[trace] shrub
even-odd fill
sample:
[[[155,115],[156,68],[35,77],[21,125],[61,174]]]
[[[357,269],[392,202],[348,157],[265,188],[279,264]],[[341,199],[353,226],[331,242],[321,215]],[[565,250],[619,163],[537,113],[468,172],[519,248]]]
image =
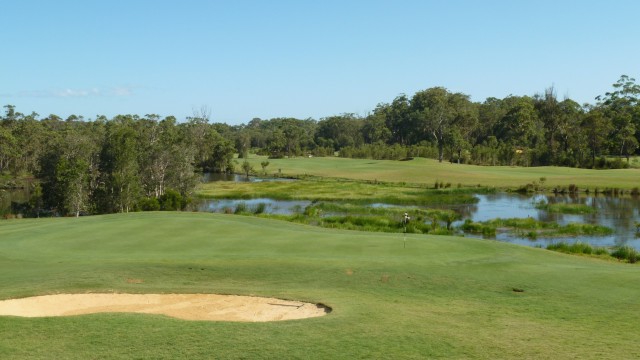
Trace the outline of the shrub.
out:
[[[156,211],[160,210],[161,207],[159,202],[157,198],[153,197],[149,197],[151,198],[143,198],[139,203],[140,209],[143,211]]]
[[[629,246],[620,246],[622,247],[617,247],[610,255],[620,260],[625,260],[629,262],[630,263],[635,263],[637,262],[640,255],[635,249]]]
[[[580,242],[575,243],[570,245],[564,242],[558,242],[560,243],[549,244],[547,247],[548,250],[558,251],[559,252],[581,254],[585,254],[592,255],[590,254],[600,255],[609,254],[606,248],[598,247],[594,247],[589,244]]]
[[[160,210],[171,211],[182,210],[186,205],[186,199],[184,199],[180,193],[174,190],[168,189],[159,199]]]
[[[476,234],[480,234],[484,237],[492,237],[496,235],[496,226],[491,224],[487,224],[476,222],[474,222],[467,218],[461,228],[465,232]]]

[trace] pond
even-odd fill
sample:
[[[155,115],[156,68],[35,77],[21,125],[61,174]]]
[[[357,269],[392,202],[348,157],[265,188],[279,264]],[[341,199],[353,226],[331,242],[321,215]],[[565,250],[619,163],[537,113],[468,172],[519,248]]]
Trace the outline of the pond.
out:
[[[581,241],[596,246],[607,247],[625,245],[640,249],[640,238],[636,237],[636,229],[635,222],[640,220],[640,199],[635,197],[585,196],[538,195],[528,196],[504,193],[483,195],[475,195],[480,201],[475,204],[450,207],[462,214],[463,219],[470,219],[474,221],[485,221],[497,218],[525,218],[530,217],[540,221],[553,221],[563,225],[571,223],[582,223],[595,224],[610,227],[615,231],[612,235],[604,236],[581,236],[549,239],[541,237],[535,240],[516,236],[506,233],[497,233],[496,240],[531,246],[540,246],[545,247],[551,243],[562,241],[570,243]],[[579,215],[553,213],[535,208],[535,204],[541,201],[551,204],[584,204],[596,210],[592,213]]]

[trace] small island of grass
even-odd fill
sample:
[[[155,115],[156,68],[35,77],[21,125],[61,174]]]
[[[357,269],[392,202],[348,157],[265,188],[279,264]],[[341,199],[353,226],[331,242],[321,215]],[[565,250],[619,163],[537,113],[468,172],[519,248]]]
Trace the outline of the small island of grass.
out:
[[[465,232],[475,234],[480,234],[487,237],[495,236],[498,230],[533,239],[540,237],[550,238],[559,237],[567,237],[584,235],[591,236],[601,236],[613,234],[613,229],[603,226],[590,224],[576,223],[572,223],[565,225],[561,225],[555,222],[546,222],[528,218],[525,219],[517,218],[504,219],[498,218],[482,222],[474,222],[470,220],[465,221],[461,228]]]
[[[596,212],[596,209],[590,206],[583,204],[575,204],[557,203],[551,204],[544,202],[540,202],[535,205],[536,209],[543,210],[551,213],[572,214],[591,214]]]

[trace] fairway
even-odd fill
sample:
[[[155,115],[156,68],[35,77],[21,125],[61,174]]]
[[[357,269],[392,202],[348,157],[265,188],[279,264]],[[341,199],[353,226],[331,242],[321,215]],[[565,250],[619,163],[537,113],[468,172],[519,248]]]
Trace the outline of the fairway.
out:
[[[99,358],[346,358],[505,358],[576,358],[638,358],[637,335],[640,331],[640,289],[636,286],[640,278],[639,266],[489,241],[451,237],[408,235],[405,249],[400,234],[339,231],[252,217],[219,214],[156,212],[70,218],[29,219],[0,222],[0,300],[50,294],[77,293],[184,294],[227,294],[268,297],[286,300],[325,304],[334,311],[325,316],[306,319],[259,323],[187,321],[154,314],[107,313],[61,317],[27,318],[0,315],[0,358],[53,358],[76,359]]]
[[[640,169],[598,170],[551,166],[533,167],[483,166],[439,162],[433,159],[417,158],[407,161],[352,159],[333,157],[319,157],[315,158],[298,157],[294,158],[269,159],[268,173],[274,175],[297,176],[303,174],[324,177],[343,178],[372,181],[401,182],[432,185],[437,181],[448,183],[452,186],[487,186],[501,188],[516,188],[544,178],[546,187],[566,187],[573,184],[582,189],[588,187],[593,191],[596,186],[601,189],[614,187],[628,189],[640,186]],[[260,162],[266,159],[252,154],[249,158],[255,169],[260,169]]]

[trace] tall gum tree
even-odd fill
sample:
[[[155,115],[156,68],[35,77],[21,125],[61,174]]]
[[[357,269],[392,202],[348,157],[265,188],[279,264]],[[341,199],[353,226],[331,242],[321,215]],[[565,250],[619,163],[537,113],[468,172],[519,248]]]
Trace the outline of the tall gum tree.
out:
[[[430,137],[435,141],[438,148],[438,160],[442,163],[445,144],[449,137],[453,127],[457,126],[464,127],[477,122],[478,115],[477,108],[471,102],[468,95],[460,93],[451,93],[446,89],[442,87],[435,87],[422,91],[418,92],[412,97],[410,107],[415,126],[419,129],[424,136]]]

